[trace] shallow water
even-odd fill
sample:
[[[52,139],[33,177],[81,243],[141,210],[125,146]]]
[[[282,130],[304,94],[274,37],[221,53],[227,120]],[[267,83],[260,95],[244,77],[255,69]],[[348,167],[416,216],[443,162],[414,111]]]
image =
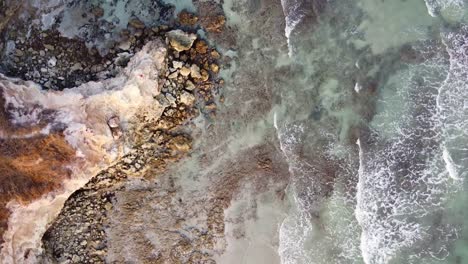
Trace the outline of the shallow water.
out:
[[[466,116],[464,99],[466,76],[460,75],[466,62],[463,55],[464,11],[447,10],[455,6],[462,8],[462,3],[399,1],[362,1],[331,1],[320,7],[319,2],[282,1],[282,9],[287,16],[285,34],[287,39],[289,59],[282,48],[276,55],[277,67],[287,68],[284,78],[278,77],[273,91],[282,99],[272,106],[274,124],[284,157],[288,163],[291,176],[287,193],[289,203],[287,215],[280,225],[278,251],[282,263],[453,263],[463,261],[458,255],[466,241],[460,239],[463,223],[452,210],[458,211],[462,200],[465,162],[466,158],[464,124]],[[254,28],[243,28],[254,33]]]
[[[259,1],[226,1],[222,3],[235,44],[224,43],[222,37],[212,40],[230,60],[221,73],[227,84],[221,92],[225,99],[214,122],[203,119],[195,120],[195,152],[167,173],[178,189],[177,197],[189,202],[191,209],[201,215],[192,221],[193,226],[203,225],[205,202],[224,191],[230,205],[224,211],[225,237],[218,240],[213,253],[218,263],[282,263],[286,264],[337,263],[395,264],[400,263],[467,263],[468,230],[466,223],[466,170],[468,166],[468,105],[467,8],[462,0],[390,1],[355,0],[345,1],[295,0]],[[176,5],[176,13],[183,9],[196,10],[197,1],[165,1]],[[131,258],[133,244],[120,241],[127,257]],[[143,216],[134,216],[137,220],[160,212],[151,210]],[[117,237],[126,232],[123,228],[112,231]],[[111,7],[126,24],[128,14],[120,14]],[[148,235],[156,241],[159,235],[155,232]],[[124,215],[114,218],[117,224]],[[147,190],[149,198],[156,195]],[[120,247],[112,249],[119,254]],[[269,165],[262,167],[266,159]]]

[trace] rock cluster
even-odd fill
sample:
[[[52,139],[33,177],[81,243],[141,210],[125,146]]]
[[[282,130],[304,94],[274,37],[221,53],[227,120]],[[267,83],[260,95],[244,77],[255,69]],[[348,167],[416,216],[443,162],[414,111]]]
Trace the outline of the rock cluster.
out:
[[[26,37],[26,33],[18,33],[10,32],[5,38],[6,44],[0,57],[0,71],[9,76],[18,77],[24,80],[31,80],[41,85],[45,88],[58,90],[78,86],[85,82],[102,80],[116,76],[119,71],[126,66],[131,57],[141,49],[146,42],[165,34],[168,27],[164,25],[157,27],[149,28],[136,18],[129,22],[128,28],[120,32],[120,41],[115,43],[104,55],[95,48],[89,48],[83,39],[62,37],[57,30],[42,30],[36,27],[32,26],[30,37]]]
[[[184,105],[191,108],[195,103],[199,97],[200,106],[203,113],[208,114],[212,114],[216,111],[216,106],[214,102],[214,94],[223,83],[223,81],[216,78],[219,72],[218,60],[221,56],[216,50],[208,46],[205,40],[196,39],[196,34],[186,33],[180,30],[176,30],[167,32],[167,43],[172,48],[167,60],[168,68],[162,90],[165,96],[166,103],[174,107],[176,98]]]
[[[149,141],[138,146],[128,154],[121,158],[117,164],[97,174],[87,185],[76,192],[67,200],[61,213],[43,237],[44,246],[46,253],[43,257],[45,261],[57,261],[61,263],[104,263],[107,253],[107,245],[105,229],[108,224],[107,214],[113,207],[115,192],[123,188],[126,179],[130,178],[141,177],[150,164],[158,165],[161,170],[168,160],[177,160],[185,153],[191,149],[191,140],[185,136],[174,136],[160,132],[147,132],[145,134]]]
[[[134,134],[136,145],[130,153],[123,157],[113,166],[101,172],[90,181],[86,186],[73,194],[67,201],[61,213],[43,237],[45,253],[43,257],[46,261],[65,263],[104,263],[108,254],[108,244],[106,232],[106,227],[109,223],[109,214],[112,210],[116,201],[115,194],[122,191],[128,181],[137,178],[153,178],[157,172],[163,172],[167,165],[178,160],[191,150],[192,146],[191,137],[185,131],[183,127],[200,112],[205,113],[214,113],[216,109],[213,95],[222,83],[217,77],[219,70],[217,62],[221,55],[213,48],[208,46],[206,42],[197,38],[195,34],[178,30],[166,32],[166,42],[169,47],[164,69],[159,77],[163,82],[161,86],[161,94],[153,98],[165,107],[163,114],[159,120],[153,121],[141,120],[142,127]],[[120,126],[118,118],[112,117],[106,121],[115,138],[121,137]],[[189,245],[180,242],[172,254],[183,255],[180,251],[188,250]],[[195,254],[192,258],[209,259],[204,254],[199,255]],[[201,244],[209,245],[208,241],[200,241]],[[177,36],[175,42],[173,36]]]

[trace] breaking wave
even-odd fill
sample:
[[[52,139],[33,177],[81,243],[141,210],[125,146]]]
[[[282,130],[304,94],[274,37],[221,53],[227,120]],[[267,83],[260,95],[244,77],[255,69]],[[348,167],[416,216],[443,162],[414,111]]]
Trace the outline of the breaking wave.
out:
[[[461,191],[464,174],[460,175],[460,171],[466,170],[467,151],[464,147],[467,141],[468,112],[465,103],[468,91],[468,80],[467,75],[468,59],[465,54],[467,29],[464,27],[461,31],[442,35],[442,42],[431,43],[425,47],[418,47],[426,61],[417,65],[408,65],[408,70],[403,70],[389,80],[383,89],[383,94],[379,102],[381,110],[374,119],[369,130],[363,134],[358,142],[360,149],[360,166],[357,198],[356,217],[362,227],[361,248],[365,263],[389,263],[395,261],[403,263],[431,263],[437,260],[444,260],[449,254],[449,247],[456,237],[459,227],[452,224],[446,216],[446,206],[457,192]]]
[[[305,16],[305,14],[301,2],[298,0],[281,0],[282,5],[285,18],[285,34],[287,41],[289,52],[290,58],[293,54],[293,47],[290,41],[290,38],[292,33],[296,27],[302,20]]]

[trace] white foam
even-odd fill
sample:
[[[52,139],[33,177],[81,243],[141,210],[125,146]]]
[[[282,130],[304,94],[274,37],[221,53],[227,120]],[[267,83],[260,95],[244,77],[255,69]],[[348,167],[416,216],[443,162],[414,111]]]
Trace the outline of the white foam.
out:
[[[285,18],[285,34],[287,41],[289,51],[288,53],[289,57],[292,57],[294,52],[294,48],[291,43],[290,38],[292,33],[305,16],[303,12],[301,4],[298,0],[281,0],[282,5]]]
[[[116,149],[130,149],[132,142],[132,131],[136,130],[145,121],[154,120],[160,116],[164,108],[153,97],[160,93],[157,76],[163,65],[166,51],[160,42],[150,42],[138,53],[130,61],[127,68],[116,78],[100,82],[91,82],[72,89],[67,89],[63,91],[46,91],[31,82],[24,83],[2,77],[0,85],[6,101],[10,106],[7,110],[14,113],[14,123],[38,123],[46,110],[55,112],[47,117],[51,119],[50,125],[40,133],[47,133],[47,129],[57,126],[65,126],[65,137],[69,144],[77,150],[77,156],[84,158],[78,163],[72,165],[73,173],[71,180],[64,182],[64,188],[53,194],[48,194],[26,206],[22,206],[14,201],[10,202],[8,206],[12,211],[8,228],[4,235],[5,242],[2,246],[0,258],[2,263],[36,263],[34,257],[25,258],[26,252],[31,249],[35,253],[40,253],[40,239],[48,224],[59,212],[65,200],[76,190],[81,187],[100,169],[107,166],[120,155],[125,153],[118,153]],[[126,141],[114,141],[106,122],[113,116],[119,116]],[[39,114],[21,114],[29,113],[28,109],[34,109]]]
[[[461,179],[458,173],[456,164],[453,161],[452,157],[451,157],[449,152],[446,147],[443,147],[443,159],[446,165],[446,168],[448,172],[450,177],[455,180],[459,180]]]
[[[355,92],[358,93],[362,90],[362,87],[357,81],[354,87]]]
[[[441,10],[451,7],[462,9],[464,6],[463,0],[425,0],[425,2],[428,12],[432,17],[438,17]]]
[[[371,144],[364,149],[361,141],[357,142],[360,148],[360,162],[357,198],[356,217],[362,227],[361,240],[361,249],[363,258],[366,263],[389,263],[398,256],[413,264],[413,260],[432,259],[445,259],[451,239],[457,231],[457,227],[442,223],[432,224],[429,220],[445,209],[444,205],[453,193],[459,192],[465,175],[460,175],[460,171],[468,165],[464,160],[467,151],[462,148],[468,140],[465,132],[468,127],[468,113],[463,108],[463,101],[468,95],[466,72],[468,64],[468,59],[464,53],[466,49],[464,38],[468,29],[462,29],[459,33],[444,35],[450,62],[442,52],[436,53],[434,46],[420,47],[420,52],[432,54],[428,60],[418,65],[408,65],[407,75],[399,74],[400,82],[393,82],[382,90],[394,91],[395,97],[387,103],[384,97],[379,103],[379,110],[371,126],[380,136],[372,140],[380,144]],[[432,240],[435,235],[439,241],[437,245],[427,245],[423,248],[419,247],[421,243]],[[399,100],[398,108],[392,101]],[[383,131],[393,127],[394,132]],[[382,122],[390,125],[380,126]],[[398,115],[391,114],[392,110]]]

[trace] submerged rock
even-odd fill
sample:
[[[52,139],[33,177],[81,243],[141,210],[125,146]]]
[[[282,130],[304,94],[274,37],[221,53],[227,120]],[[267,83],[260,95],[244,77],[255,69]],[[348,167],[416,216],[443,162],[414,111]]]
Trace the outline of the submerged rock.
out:
[[[182,52],[180,51],[185,51],[189,50],[192,46],[197,37],[195,34],[187,33],[181,30],[173,30],[169,32],[166,35],[169,40],[170,45],[177,51]]]
[[[179,17],[179,21],[182,25],[187,26],[193,26],[198,22],[198,18],[196,15],[186,12],[181,12],[178,17]]]
[[[129,21],[129,25],[134,28],[137,29],[141,29],[145,28],[145,24],[140,20],[135,18]]]

